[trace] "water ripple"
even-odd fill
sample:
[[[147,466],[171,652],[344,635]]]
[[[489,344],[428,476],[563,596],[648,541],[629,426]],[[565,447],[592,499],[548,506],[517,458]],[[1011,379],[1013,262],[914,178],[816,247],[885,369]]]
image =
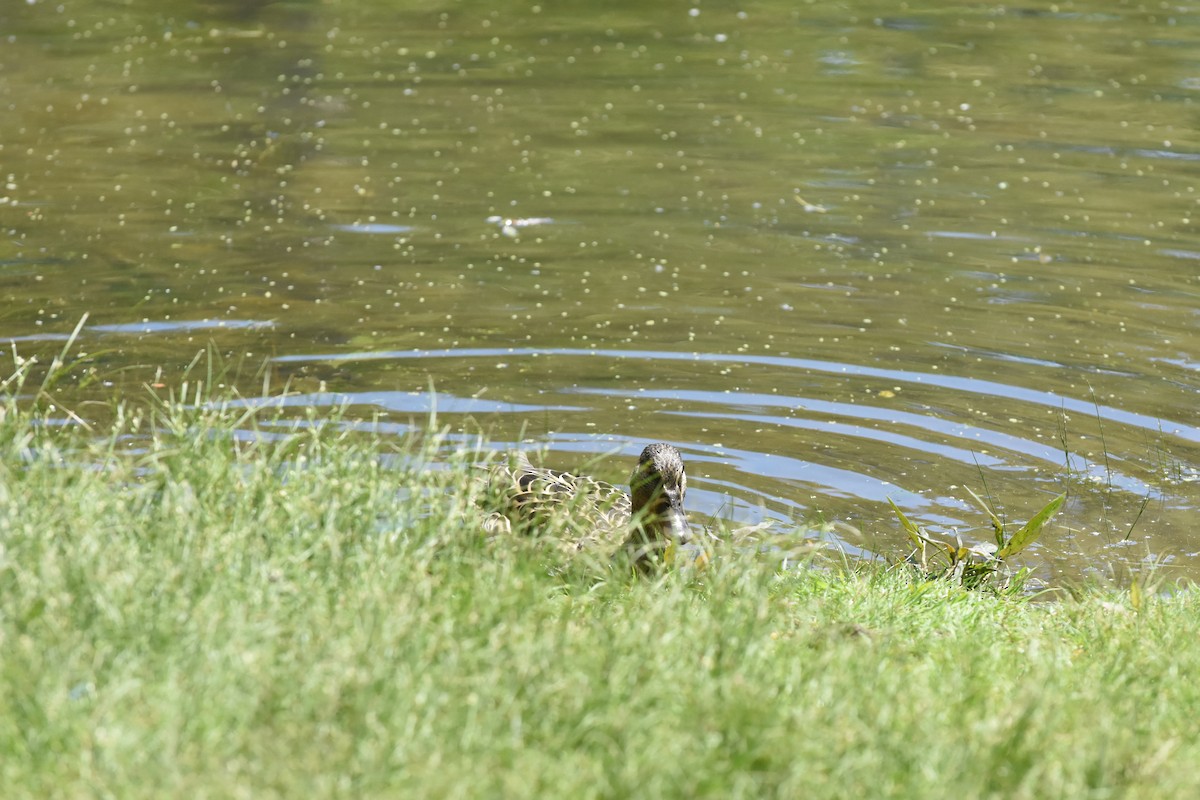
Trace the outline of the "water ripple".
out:
[[[323,392],[243,399],[228,403],[231,407],[282,408],[371,406],[393,412],[428,415],[438,412],[458,414],[525,413],[552,411],[581,411],[579,406],[527,404],[488,400],[474,397],[459,397],[444,393],[388,391],[362,392]]]
[[[201,320],[168,320],[156,321],[144,320],[139,322],[91,325],[88,329],[97,332],[115,334],[132,334],[136,335],[158,333],[191,332],[213,330],[256,330],[275,328],[275,322],[268,320],[227,319],[203,319]]]
[[[1172,420],[1166,420],[1089,401],[1079,400],[1056,393],[983,379],[930,372],[873,367],[841,362],[780,356],[685,353],[658,351],[558,348],[461,348],[457,349],[409,350],[278,356],[273,360],[282,363],[454,358],[489,358],[532,357],[552,355],[586,358],[604,358],[653,362],[674,361],[739,365],[752,364],[848,376],[880,378],[892,382],[904,382],[947,389],[974,395],[996,397],[1006,401],[1017,400],[1045,408],[1092,415],[1157,434],[1167,434],[1200,444],[1200,427]]]

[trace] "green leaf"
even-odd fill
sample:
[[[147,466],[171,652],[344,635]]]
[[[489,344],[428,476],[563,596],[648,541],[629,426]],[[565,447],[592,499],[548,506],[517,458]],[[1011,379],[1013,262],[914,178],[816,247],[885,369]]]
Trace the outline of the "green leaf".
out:
[[[998,547],[1004,547],[1004,529],[1003,524],[988,503],[972,490],[968,487],[964,487],[968,492],[976,501],[988,516],[994,531],[996,543]]]
[[[897,517],[911,539],[918,547],[922,546],[924,538],[921,533],[919,528],[915,524],[911,522],[889,496],[888,501]]]
[[[997,554],[999,560],[1018,553],[1037,540],[1040,535],[1042,529],[1057,512],[1065,501],[1066,495],[1064,492],[1052,500],[1044,507],[1019,530],[1013,536],[1007,544],[1003,546]]]

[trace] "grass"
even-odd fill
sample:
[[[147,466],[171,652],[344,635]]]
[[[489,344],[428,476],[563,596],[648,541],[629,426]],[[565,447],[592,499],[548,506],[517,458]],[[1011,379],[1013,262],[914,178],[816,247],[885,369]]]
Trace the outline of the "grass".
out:
[[[877,565],[851,564],[781,570],[768,558],[728,549],[704,572],[675,571],[646,579],[521,538],[486,540],[473,513],[472,453],[447,458],[436,436],[399,443],[333,422],[291,424],[240,408],[165,402],[115,408],[105,430],[49,424],[52,414],[22,410],[11,399],[0,411],[0,780],[6,798],[35,797],[922,797],[1183,797],[1199,792],[1200,598],[1190,591],[1139,596],[1097,592],[1054,603],[973,591]]]

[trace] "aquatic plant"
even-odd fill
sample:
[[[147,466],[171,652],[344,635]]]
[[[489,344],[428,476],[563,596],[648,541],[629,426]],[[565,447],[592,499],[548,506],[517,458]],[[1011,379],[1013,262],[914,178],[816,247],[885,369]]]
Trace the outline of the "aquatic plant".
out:
[[[994,542],[965,544],[955,531],[953,542],[935,538],[923,527],[913,523],[889,497],[888,501],[915,548],[905,561],[926,577],[947,580],[971,589],[989,587],[1003,589],[1021,586],[1028,573],[1025,569],[1013,571],[1008,568],[1007,560],[1025,550],[1039,538],[1045,526],[1065,502],[1066,493],[1056,496],[1013,533],[1007,531],[1013,525],[1003,522],[991,504],[967,487],[968,492],[984,511],[994,534]]]

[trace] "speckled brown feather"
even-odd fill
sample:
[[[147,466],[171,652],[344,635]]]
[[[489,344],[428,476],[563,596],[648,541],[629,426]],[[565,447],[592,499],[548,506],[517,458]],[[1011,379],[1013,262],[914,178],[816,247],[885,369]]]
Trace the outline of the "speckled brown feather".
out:
[[[498,508],[485,523],[485,528],[493,534],[513,529],[536,530],[549,528],[553,524],[564,525],[578,550],[600,540],[618,540],[635,548],[635,561],[664,548],[667,538],[688,539],[682,503],[687,484],[682,459],[678,451],[670,444],[656,443],[644,449],[630,479],[633,497],[614,485],[584,476],[533,466],[523,452],[514,454],[507,463],[489,470],[487,495]]]
[[[584,476],[533,466],[524,452],[519,452],[508,464],[492,468],[489,477],[489,491],[492,497],[500,499],[504,507],[502,511],[514,522],[543,527],[565,511],[575,516],[583,515],[589,527],[606,530],[617,529],[627,525],[631,517],[630,497],[617,486]]]

